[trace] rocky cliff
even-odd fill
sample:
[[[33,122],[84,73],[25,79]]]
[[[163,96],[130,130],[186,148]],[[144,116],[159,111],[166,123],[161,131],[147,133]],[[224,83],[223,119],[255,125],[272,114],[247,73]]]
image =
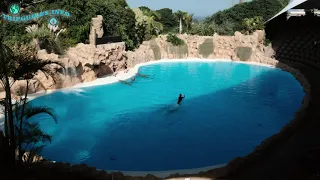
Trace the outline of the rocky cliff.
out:
[[[157,38],[142,43],[139,48],[134,51],[125,51],[125,45],[123,42],[100,45],[95,46],[91,44],[79,44],[75,47],[68,49],[65,55],[61,56],[54,54],[47,54],[45,50],[38,51],[38,57],[42,59],[48,59],[65,63],[65,69],[56,67],[57,72],[54,76],[55,81],[50,77],[45,76],[43,73],[39,72],[31,84],[29,91],[31,93],[41,90],[53,89],[67,87],[84,82],[92,81],[100,77],[112,74],[114,66],[116,71],[123,70],[126,63],[129,69],[137,64],[154,60],[167,59],[194,58],[202,58],[207,59],[222,58],[245,61],[253,61],[261,63],[265,63],[271,59],[273,52],[271,48],[263,45],[265,35],[263,31],[258,31],[250,35],[244,35],[238,32],[233,36],[220,36],[216,34],[213,36],[195,36],[184,34],[178,36],[186,42],[184,46],[175,46],[166,41],[166,35],[162,35]],[[24,93],[25,81],[17,81],[13,88],[13,93],[18,94]]]

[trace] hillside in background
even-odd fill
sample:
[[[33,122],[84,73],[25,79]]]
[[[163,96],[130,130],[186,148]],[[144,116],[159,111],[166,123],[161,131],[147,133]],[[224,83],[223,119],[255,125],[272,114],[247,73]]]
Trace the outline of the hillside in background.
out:
[[[215,13],[209,17],[205,18],[204,22],[198,23],[194,23],[192,30],[191,29],[190,34],[207,35],[212,35],[215,33],[222,35],[233,35],[237,31],[245,33],[250,33],[255,30],[264,29],[264,22],[276,14],[284,8],[289,2],[289,0],[251,0],[253,1],[237,4],[231,8]]]
[[[272,17],[280,11],[288,4],[289,0],[253,0],[253,1],[235,5],[234,7],[221,11],[218,12],[206,18],[205,22],[208,23],[213,23],[220,26],[229,26],[226,28],[229,28],[233,32],[242,30],[242,24],[244,19],[247,18],[253,18],[257,16],[261,17],[262,21],[266,21]]]

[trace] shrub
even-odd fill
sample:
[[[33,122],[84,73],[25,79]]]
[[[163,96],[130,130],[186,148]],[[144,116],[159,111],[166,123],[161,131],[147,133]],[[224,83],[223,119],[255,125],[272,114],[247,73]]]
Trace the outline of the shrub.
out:
[[[235,30],[234,32],[235,23],[231,21],[227,21],[229,20],[225,21],[220,25],[217,25],[216,23],[215,28],[215,32],[220,35],[227,35],[231,36],[234,35]]]
[[[264,45],[267,46],[268,46],[272,43],[270,39],[266,38],[264,40]]]
[[[169,42],[173,44],[175,46],[181,46],[185,44],[185,42],[174,34],[168,34],[167,38],[167,42]]]
[[[208,36],[213,36],[215,32],[215,26],[213,24],[203,23],[199,23],[195,24],[191,26],[191,30],[188,32],[193,35]]]
[[[242,23],[242,28],[244,33],[250,34],[257,30],[261,30],[264,29],[264,25],[263,18],[260,16],[256,16],[253,18],[245,18]]]

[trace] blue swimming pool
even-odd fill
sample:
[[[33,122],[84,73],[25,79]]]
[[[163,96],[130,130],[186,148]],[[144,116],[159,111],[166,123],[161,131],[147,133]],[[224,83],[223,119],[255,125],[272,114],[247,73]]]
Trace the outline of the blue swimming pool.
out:
[[[150,78],[137,77],[135,82],[130,86],[120,83],[78,89],[74,91],[56,92],[36,99],[31,102],[35,105],[44,105],[54,109],[58,118],[58,124],[54,124],[49,118],[42,115],[41,128],[53,136],[52,144],[47,145],[41,153],[45,158],[60,162],[68,162],[72,164],[84,163],[99,169],[134,171],[157,171],[181,169],[187,169],[224,164],[236,157],[247,155],[265,139],[277,132],[294,117],[294,113],[299,109],[304,95],[303,89],[291,74],[279,69],[231,62],[172,62],[144,66],[139,69],[139,73],[150,75]],[[180,93],[186,96],[180,107],[174,106]]]

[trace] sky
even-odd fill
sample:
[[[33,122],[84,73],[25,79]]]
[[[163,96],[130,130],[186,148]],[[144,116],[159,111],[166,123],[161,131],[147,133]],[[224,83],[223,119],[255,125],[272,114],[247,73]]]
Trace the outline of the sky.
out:
[[[232,7],[233,2],[236,2],[236,0],[127,0],[127,2],[131,8],[136,8],[140,6],[146,6],[150,8],[151,9],[155,10],[163,8],[170,8],[174,10],[172,11],[182,10],[180,11],[185,11],[189,13],[194,13],[194,16],[199,17],[207,16],[211,15],[220,10],[221,10]]]

